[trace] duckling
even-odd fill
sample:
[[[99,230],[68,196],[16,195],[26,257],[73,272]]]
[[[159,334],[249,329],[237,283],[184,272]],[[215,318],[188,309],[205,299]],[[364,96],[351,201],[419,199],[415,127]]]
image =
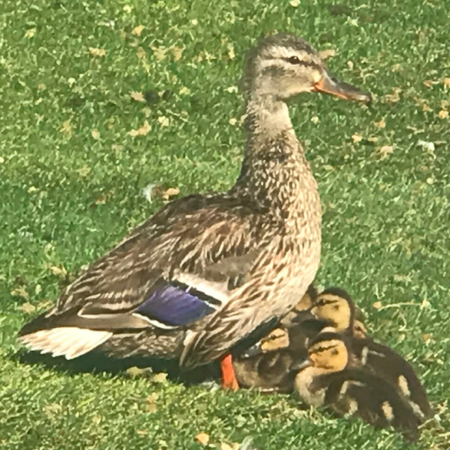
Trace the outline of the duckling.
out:
[[[345,335],[327,329],[309,343],[307,357],[294,362],[290,369],[296,373],[294,383],[295,389],[303,401],[312,406],[316,407],[325,406],[341,416],[357,416],[368,423],[381,428],[392,426],[402,432],[406,439],[415,442],[418,438],[420,421],[410,404],[400,395],[398,390],[387,380],[363,369],[349,366],[351,348],[346,340]]]
[[[418,417],[422,419],[431,416],[432,411],[424,388],[411,365],[400,355],[388,346],[378,343],[368,336],[363,324],[355,319],[355,305],[350,295],[345,291],[339,288],[331,288],[318,295],[311,310],[312,315],[319,320],[326,321],[338,332],[344,333],[349,338],[351,366],[362,367],[371,372],[394,384],[402,395],[411,405]]]
[[[242,352],[233,359],[233,365],[237,381],[240,386],[246,388],[256,388],[266,393],[279,392],[287,393],[293,391],[293,374],[289,369],[294,360],[300,357],[306,350],[305,337],[298,334],[300,317],[305,320],[314,318],[311,314],[306,312],[311,306],[317,294],[315,287],[311,284],[307,291],[291,312],[286,315],[280,322],[277,327],[251,347]],[[319,325],[315,331],[310,325],[311,332],[314,337],[322,328],[318,321],[314,320]]]
[[[293,378],[289,368],[293,361],[307,354],[307,342],[316,336],[324,327],[329,326],[329,320],[318,320],[309,312],[319,296],[318,290],[311,284],[306,293],[297,304],[294,309],[281,320],[278,327],[265,336],[256,344],[234,358],[233,365],[237,380],[240,386],[247,388],[257,388],[264,392],[280,392],[287,393],[293,391]],[[365,326],[360,322],[355,333],[365,333]]]

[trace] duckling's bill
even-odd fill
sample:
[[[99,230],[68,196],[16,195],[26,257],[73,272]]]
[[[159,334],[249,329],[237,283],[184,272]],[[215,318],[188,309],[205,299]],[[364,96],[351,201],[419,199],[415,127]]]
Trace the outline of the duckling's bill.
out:
[[[293,372],[299,372],[313,365],[313,361],[308,357],[304,357],[306,358],[301,358],[293,362],[290,367],[290,371]]]
[[[370,103],[372,99],[370,93],[365,92],[356,87],[342,81],[333,76],[326,71],[324,71],[319,81],[315,83],[314,88],[315,91],[324,93],[336,96],[347,100],[358,101],[366,103]]]

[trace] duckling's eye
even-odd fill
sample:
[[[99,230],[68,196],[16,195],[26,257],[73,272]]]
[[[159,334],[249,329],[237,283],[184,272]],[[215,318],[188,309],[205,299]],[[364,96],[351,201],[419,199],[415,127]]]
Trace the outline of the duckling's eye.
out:
[[[338,355],[338,350],[337,349],[333,349],[331,352],[332,355],[334,356]]]
[[[287,61],[292,64],[301,64],[301,63],[300,59],[296,56],[292,56],[288,58]]]

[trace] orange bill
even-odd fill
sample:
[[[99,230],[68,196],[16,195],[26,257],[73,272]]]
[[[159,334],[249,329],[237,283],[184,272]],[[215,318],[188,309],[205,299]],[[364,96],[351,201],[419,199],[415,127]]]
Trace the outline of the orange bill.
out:
[[[337,79],[333,76],[326,72],[324,72],[322,78],[315,84],[314,89],[315,91],[324,93],[336,96],[347,100],[358,101],[367,103],[371,103],[371,95],[351,85],[341,81]]]

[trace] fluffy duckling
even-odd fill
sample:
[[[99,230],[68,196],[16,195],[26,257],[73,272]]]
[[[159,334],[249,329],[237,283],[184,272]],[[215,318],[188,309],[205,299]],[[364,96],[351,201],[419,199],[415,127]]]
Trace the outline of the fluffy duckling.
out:
[[[345,335],[326,329],[309,343],[307,357],[297,361],[290,367],[296,374],[294,383],[295,389],[303,401],[314,407],[325,406],[330,408],[337,414],[347,416],[355,415],[372,425],[383,428],[392,426],[402,432],[406,439],[413,441],[417,440],[419,435],[418,426],[420,422],[412,407],[389,381],[362,368],[351,367],[349,363],[351,350],[346,339]]]
[[[246,388],[257,388],[266,393],[279,392],[287,393],[293,391],[293,384],[294,376],[289,368],[295,360],[306,353],[306,338],[315,336],[324,327],[319,321],[315,320],[308,310],[317,296],[317,291],[312,284],[306,293],[297,304],[294,309],[281,320],[279,327],[273,330],[253,346],[234,358],[233,365],[235,373],[239,386]],[[304,323],[305,327],[300,326]]]
[[[421,419],[431,416],[432,411],[424,388],[411,365],[400,355],[389,347],[376,342],[372,338],[367,337],[364,325],[355,319],[356,309],[351,297],[347,292],[339,288],[330,288],[317,296],[311,309],[312,314],[318,321],[325,321],[337,331],[346,335],[349,340],[351,366],[362,367],[389,382],[394,384],[400,393],[411,405],[417,416]]]
[[[311,285],[306,293],[297,304],[294,309],[281,320],[279,327],[273,330],[252,347],[234,358],[233,365],[237,380],[239,385],[246,388],[257,388],[265,392],[280,392],[287,393],[293,391],[293,376],[289,369],[292,363],[299,358],[307,355],[307,342],[316,336],[325,327],[331,325],[329,320],[318,320],[310,312],[317,299],[323,297],[323,293],[319,295],[315,287]],[[364,337],[365,327],[361,322],[355,323],[354,333]]]

